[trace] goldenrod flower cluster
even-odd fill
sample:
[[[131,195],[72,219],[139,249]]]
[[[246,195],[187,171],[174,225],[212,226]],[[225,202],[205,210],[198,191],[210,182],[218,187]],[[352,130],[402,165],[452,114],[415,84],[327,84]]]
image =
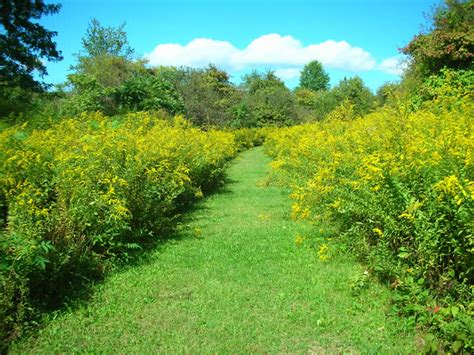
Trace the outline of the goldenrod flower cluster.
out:
[[[70,272],[80,274],[85,264],[104,264],[100,261],[105,257],[126,255],[132,249],[140,248],[141,244],[160,237],[161,231],[175,219],[179,208],[202,196],[202,192],[220,181],[226,162],[235,156],[238,149],[233,134],[229,132],[210,131],[206,132],[193,128],[181,116],[168,121],[147,113],[135,113],[114,120],[97,113],[64,120],[49,129],[29,131],[27,126],[10,128],[0,132],[0,206],[3,228],[0,240],[0,287],[3,295],[0,301],[0,313],[9,315],[12,322],[19,317],[31,283],[46,293],[48,287],[62,287],[62,285],[49,285],[59,275]]]
[[[474,235],[473,231],[474,209],[474,105],[469,100],[458,102],[456,109],[447,110],[437,107],[435,113],[428,110],[411,112],[401,105],[384,108],[363,118],[348,120],[333,118],[317,123],[282,129],[270,133],[265,145],[267,151],[274,159],[272,166],[282,181],[292,187],[292,217],[318,221],[322,219],[340,227],[340,235],[345,238],[347,243],[373,267],[393,279],[401,276],[400,271],[409,268],[414,276],[419,278],[423,284],[441,294],[448,294],[459,299],[472,297],[469,287],[474,281]]]
[[[236,143],[240,149],[246,149],[251,148],[257,146],[261,146],[264,142],[266,137],[271,131],[276,129],[271,127],[262,127],[258,128],[243,128],[232,130]]]

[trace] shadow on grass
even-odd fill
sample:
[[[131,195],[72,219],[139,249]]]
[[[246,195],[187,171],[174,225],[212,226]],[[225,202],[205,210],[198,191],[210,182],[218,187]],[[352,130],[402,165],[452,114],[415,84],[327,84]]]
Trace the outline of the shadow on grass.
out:
[[[23,335],[34,337],[37,331],[43,324],[38,320],[42,317],[55,316],[62,313],[80,308],[88,303],[93,296],[97,287],[105,282],[106,277],[116,272],[123,272],[130,268],[148,264],[153,262],[153,255],[165,248],[172,242],[194,237],[194,232],[185,228],[191,223],[202,217],[208,209],[205,202],[209,197],[232,194],[231,186],[238,182],[230,179],[225,173],[217,179],[218,183],[205,189],[205,197],[198,201],[181,205],[175,212],[176,216],[170,219],[169,223],[165,226],[152,238],[145,239],[145,242],[141,243],[140,248],[127,252],[126,258],[122,256],[105,262],[99,259],[95,260],[93,256],[81,257],[68,261],[67,264],[61,266],[61,273],[54,269],[45,276],[38,278],[36,283],[30,288],[34,307],[39,311],[26,326]]]
[[[210,209],[205,205],[208,198],[224,195],[233,195],[231,186],[236,184],[238,181],[231,179],[225,174],[220,184],[216,184],[212,189],[206,189],[205,195],[201,200],[183,205],[176,211],[177,213],[171,224],[165,227],[160,231],[159,236],[156,240],[152,240],[148,243],[144,243],[141,249],[135,252],[130,258],[120,265],[121,270],[125,267],[134,267],[138,265],[143,265],[151,262],[151,257],[157,252],[166,247],[168,243],[196,236],[191,230],[187,230],[185,227],[195,221],[200,219]]]

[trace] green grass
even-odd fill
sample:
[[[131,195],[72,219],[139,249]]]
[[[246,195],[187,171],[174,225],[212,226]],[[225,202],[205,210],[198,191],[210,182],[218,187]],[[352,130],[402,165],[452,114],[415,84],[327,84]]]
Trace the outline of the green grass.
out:
[[[200,202],[178,229],[177,236],[163,244],[142,263],[113,274],[95,290],[92,300],[68,311],[64,311],[46,320],[45,325],[35,336],[12,345],[11,353],[58,353],[62,352],[123,353],[215,353],[409,353],[415,351],[414,334],[401,318],[389,314],[390,291],[372,281],[356,296],[350,289],[351,281],[363,274],[364,268],[346,256],[337,254],[327,261],[320,261],[316,249],[295,244],[295,235],[309,236],[315,232],[311,226],[291,221],[289,217],[290,205],[287,191],[275,186],[261,186],[257,183],[265,179],[268,161],[260,147],[243,153],[228,170],[228,182],[225,188]]]

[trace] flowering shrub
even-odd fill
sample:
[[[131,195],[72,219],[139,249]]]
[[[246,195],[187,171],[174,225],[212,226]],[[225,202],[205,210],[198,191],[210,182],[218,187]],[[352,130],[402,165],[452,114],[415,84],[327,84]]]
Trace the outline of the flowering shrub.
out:
[[[249,149],[250,148],[263,145],[264,141],[265,141],[266,137],[269,133],[278,128],[270,127],[263,127],[259,128],[243,128],[237,129],[230,131],[233,133],[236,143],[241,150]]]
[[[4,337],[22,320],[27,318],[36,305],[51,302],[74,275],[86,275],[104,267],[104,259],[112,257],[126,257],[131,250],[140,248],[143,243],[160,237],[160,232],[174,220],[179,208],[202,196],[203,191],[217,183],[221,178],[226,162],[236,154],[237,148],[233,134],[215,131],[204,132],[191,126],[179,116],[168,122],[147,113],[135,113],[116,121],[99,114],[92,114],[62,121],[49,129],[28,131],[26,126],[6,129],[0,133],[0,222],[3,230],[0,235],[0,331]]]
[[[436,108],[436,114],[427,110],[410,113],[401,106],[385,109],[356,120],[331,119],[319,123],[282,129],[270,134],[265,144],[267,152],[274,158],[272,165],[284,183],[292,186],[292,217],[315,221],[325,220],[338,226],[340,242],[364,260],[380,276],[399,290],[399,297],[405,311],[416,321],[433,325],[452,346],[452,350],[473,350],[473,325],[474,238],[473,234],[474,208],[474,140],[473,105],[468,100],[460,102],[453,111]],[[442,311],[433,313],[437,306]]]

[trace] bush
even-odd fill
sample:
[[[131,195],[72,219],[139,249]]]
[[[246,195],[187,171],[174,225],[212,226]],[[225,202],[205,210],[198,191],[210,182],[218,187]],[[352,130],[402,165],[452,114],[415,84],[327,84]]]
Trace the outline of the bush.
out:
[[[244,92],[244,96],[241,103],[234,107],[234,120],[240,123],[239,127],[287,126],[293,124],[297,121],[298,115],[295,98],[291,91],[285,85],[272,71],[261,73],[255,71],[244,76],[241,88]]]
[[[249,117],[249,121],[253,123],[258,127],[273,126],[287,126],[295,123],[297,119],[297,114],[295,102],[291,92],[285,87],[275,86],[270,86],[259,89],[244,98],[244,104],[248,107]]]
[[[232,109],[240,100],[240,94],[230,82],[230,76],[224,71],[212,65],[207,67],[202,69],[181,68],[173,72],[172,69],[165,70],[161,69],[158,73],[158,75],[165,78],[174,84],[179,95],[183,98],[184,110],[186,116],[194,125],[208,129],[212,127],[226,127],[230,125],[232,121]]]
[[[149,74],[144,75],[136,75],[128,79],[115,89],[113,95],[118,107],[120,111],[127,112],[136,111],[164,109],[171,114],[179,114],[184,112],[184,105],[181,98],[170,83],[164,80],[155,77]]]
[[[474,350],[473,318],[474,244],[473,228],[474,196],[474,165],[473,106],[469,100],[459,100],[455,110],[450,111],[437,107],[435,112],[423,111],[410,113],[402,107],[388,108],[352,121],[335,118],[320,123],[284,129],[272,133],[267,140],[266,149],[275,159],[273,166],[287,184],[293,187],[292,217],[309,219],[315,222],[325,220],[338,226],[339,241],[368,264],[379,276],[399,291],[399,299],[402,311],[420,324],[427,324],[443,338],[447,348],[453,350],[462,348],[467,352]]]
[[[71,285],[72,279],[101,273],[110,258],[128,258],[130,252],[161,237],[164,228],[173,224],[179,208],[202,196],[202,192],[220,181],[226,162],[236,154],[236,147],[232,133],[212,131],[206,132],[193,128],[180,116],[169,122],[147,113],[128,114],[121,120],[113,120],[100,114],[87,114],[75,119],[64,120],[46,130],[28,131],[27,126],[7,128],[0,133],[0,216],[3,229],[0,241],[0,329],[2,340],[21,331],[21,323],[31,318],[38,308],[53,304],[62,296],[59,292]]]
[[[360,77],[356,76],[351,78],[345,78],[339,82],[337,86],[333,89],[331,94],[337,99],[337,102],[341,102],[348,100],[354,107],[354,114],[357,116],[362,116],[370,112],[374,109],[375,105],[375,98],[368,87],[364,83]]]
[[[241,151],[254,147],[261,146],[264,142],[269,133],[273,131],[276,128],[266,127],[260,128],[244,128],[233,130],[232,132],[234,136],[236,144]]]
[[[423,82],[411,96],[411,105],[416,109],[423,107],[428,108],[433,107],[448,108],[454,108],[458,105],[461,105],[463,101],[470,100],[474,100],[474,70],[455,70],[444,68],[437,75],[433,75],[425,79]]]

